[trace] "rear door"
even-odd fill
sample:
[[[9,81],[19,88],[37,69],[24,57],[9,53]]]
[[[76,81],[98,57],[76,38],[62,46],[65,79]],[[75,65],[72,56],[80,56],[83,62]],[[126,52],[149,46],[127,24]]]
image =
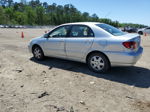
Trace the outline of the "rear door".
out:
[[[89,50],[92,45],[94,37],[94,34],[92,30],[88,26],[82,25],[72,25],[72,26],[69,37],[67,38],[66,39],[66,54],[68,58],[72,59],[79,60],[84,57],[85,53]]]

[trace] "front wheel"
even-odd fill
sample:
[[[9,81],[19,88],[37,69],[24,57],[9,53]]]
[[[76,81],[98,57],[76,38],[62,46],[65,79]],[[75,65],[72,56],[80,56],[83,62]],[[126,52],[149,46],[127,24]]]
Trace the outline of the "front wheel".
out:
[[[39,46],[35,46],[33,49],[33,52],[32,50],[34,58],[36,58],[38,60],[43,60],[44,58],[44,54],[42,50]]]
[[[90,55],[87,60],[87,63],[89,67],[92,71],[100,73],[104,73],[104,72],[108,71],[109,67],[110,69],[110,65],[109,61],[106,56],[100,53],[94,53]]]

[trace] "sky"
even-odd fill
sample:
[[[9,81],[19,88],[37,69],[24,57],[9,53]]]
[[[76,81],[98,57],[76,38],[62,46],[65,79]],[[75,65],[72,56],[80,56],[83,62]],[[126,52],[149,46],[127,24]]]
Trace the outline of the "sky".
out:
[[[40,0],[41,2],[45,2],[45,1],[50,4],[55,3],[58,5],[72,4],[73,5],[80,11],[83,12],[88,12],[91,16],[94,12],[95,13],[101,18],[107,18],[111,19],[115,21],[116,20],[122,23],[137,23],[146,25],[150,26],[150,0]],[[13,0],[16,1],[21,1],[19,0]],[[26,0],[29,1],[31,0]]]

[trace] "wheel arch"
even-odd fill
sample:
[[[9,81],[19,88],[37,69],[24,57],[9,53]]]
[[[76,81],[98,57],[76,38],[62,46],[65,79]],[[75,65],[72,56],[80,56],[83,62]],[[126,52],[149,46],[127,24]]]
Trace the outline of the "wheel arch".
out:
[[[111,66],[110,60],[109,60],[108,56],[104,53],[100,51],[94,50],[96,51],[92,51],[87,54],[86,59],[86,64],[88,59],[88,58],[91,54],[95,53],[99,53],[105,56],[109,62],[110,66]]]
[[[41,48],[42,50],[43,51],[42,47],[39,45],[37,44],[32,45],[32,52],[33,52],[33,50],[35,47],[38,47]],[[43,53],[45,53],[43,52]]]
[[[143,35],[144,32],[142,31],[138,31],[138,34]]]

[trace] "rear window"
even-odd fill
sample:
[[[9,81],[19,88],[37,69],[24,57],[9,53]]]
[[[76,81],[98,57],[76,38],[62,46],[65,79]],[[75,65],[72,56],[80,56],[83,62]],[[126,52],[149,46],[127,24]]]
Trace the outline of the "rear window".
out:
[[[125,33],[114,27],[110,25],[106,24],[97,24],[95,25],[103,29],[111,34],[115,36],[120,36],[125,34]]]

